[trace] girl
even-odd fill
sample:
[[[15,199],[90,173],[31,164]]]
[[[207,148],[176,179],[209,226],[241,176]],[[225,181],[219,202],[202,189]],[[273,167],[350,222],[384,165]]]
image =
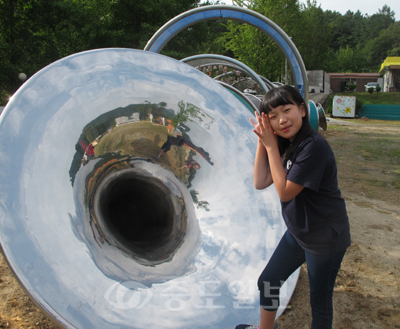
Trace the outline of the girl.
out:
[[[332,329],[332,297],[335,280],[346,250],[350,243],[350,229],[345,204],[337,184],[337,170],[334,155],[326,140],[312,129],[309,123],[306,105],[300,93],[294,88],[287,85],[270,90],[264,97],[261,107],[261,116],[256,113],[257,124],[251,119],[258,141],[254,169],[254,184],[257,189],[265,189],[273,183],[281,200],[282,214],[287,230],[257,282],[260,292],[260,329],[273,329],[279,302],[279,289],[290,275],[306,261],[308,270],[312,313],[312,329]]]

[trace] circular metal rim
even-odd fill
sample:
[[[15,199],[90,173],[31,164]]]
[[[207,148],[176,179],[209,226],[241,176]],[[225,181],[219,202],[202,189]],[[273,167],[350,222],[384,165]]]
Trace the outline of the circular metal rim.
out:
[[[294,73],[296,82],[296,86],[302,95],[306,102],[308,102],[308,86],[306,70],[301,56],[297,48],[288,35],[275,23],[266,17],[252,10],[236,6],[218,5],[210,5],[197,8],[187,11],[175,17],[162,26],[152,37],[148,42],[144,49],[145,50],[159,53],[168,42],[179,32],[190,26],[203,21],[222,18],[244,22],[254,26],[273,39],[280,48],[288,60],[291,69]]]
[[[199,55],[196,55],[185,58],[181,60],[182,62],[186,63],[193,60],[210,58],[211,59],[215,59],[227,61],[237,66],[245,71],[253,78],[258,82],[265,92],[269,92],[269,89],[264,82],[256,72],[255,72],[249,67],[243,63],[235,59],[226,56],[214,54],[203,54]]]
[[[43,296],[38,294],[32,294],[34,291],[30,289],[30,285],[27,285],[26,283],[25,277],[21,276],[22,280],[21,280],[23,288],[24,287],[26,287],[26,289],[31,295],[31,296],[41,307],[50,317],[55,318],[58,323],[68,328],[72,327],[73,324],[72,324],[67,321],[71,319],[72,318],[67,317],[63,317],[62,313],[56,313],[51,311],[57,309],[51,303],[50,299],[46,298],[43,298]],[[10,103],[2,117],[0,117],[0,122],[2,122],[2,124],[6,125],[7,121],[10,118],[5,117],[10,115],[13,113],[14,107],[12,106],[17,106],[16,102],[17,103],[21,101],[19,100],[23,100],[26,89],[29,88],[29,84],[24,87],[24,88],[19,90],[18,94],[11,103],[14,103],[14,105]],[[68,59],[63,59],[64,61],[68,60],[69,66],[68,64],[68,69],[70,70],[79,68],[79,65],[75,65],[73,61],[74,58],[77,57],[85,55],[86,54],[76,54],[69,56]],[[117,53],[126,51],[128,50],[120,49],[105,49],[101,50],[97,50],[89,51],[90,53],[95,54],[105,52],[105,53],[110,52]],[[13,259],[11,254],[6,252],[11,250],[9,249],[11,248],[7,248],[7,242],[3,245],[0,244],[0,247],[6,247],[4,250],[6,255],[12,257],[7,257],[5,258],[9,260],[12,262]],[[47,67],[47,70],[54,69],[55,65],[61,66],[58,64],[62,64],[61,60],[59,60],[57,65],[56,63],[51,64],[52,66]],[[95,113],[90,114],[97,118],[97,112],[99,109],[95,107],[91,107],[93,112],[94,111],[96,112]],[[197,77],[201,79],[203,74],[194,70],[193,69],[193,73],[196,77],[196,74],[198,73]],[[241,138],[246,136],[246,132],[241,131],[243,130],[238,130]],[[55,84],[52,84],[50,80],[46,80],[46,86],[52,86]],[[18,273],[22,269],[17,267],[12,267],[15,271],[15,273]],[[136,74],[135,70],[126,70],[126,72],[131,72],[128,74]],[[42,109],[39,104],[35,109],[39,109],[41,114],[43,114]],[[108,66],[112,62],[108,59],[106,59],[105,62]],[[25,120],[28,124],[34,127],[36,126],[32,124],[32,121],[29,121]],[[38,79],[40,78],[40,74],[39,73],[32,79]],[[294,274],[293,279],[297,278],[298,276],[298,271]],[[79,136],[82,127],[78,128],[79,134],[77,132],[76,136]],[[210,84],[208,80],[205,84],[206,85],[212,84],[214,88],[214,82],[211,83]],[[63,303],[71,305],[71,304],[64,301],[67,300],[63,298],[62,303]],[[39,129],[43,127],[37,124],[35,129]],[[226,105],[225,108],[227,112],[232,106],[227,107]],[[253,255],[254,253],[254,249],[250,250],[250,254]],[[217,96],[223,99],[228,98],[220,95]],[[258,237],[259,235],[259,227],[258,227],[256,232]],[[26,107],[29,111],[33,109],[32,108],[28,109],[30,105],[26,105]],[[57,75],[53,75],[52,77],[56,77],[57,79],[61,78]],[[243,194],[241,190],[240,194],[240,198],[243,198]],[[74,139],[72,143],[71,145],[75,145],[76,140]],[[20,159],[21,156],[16,153],[17,155],[17,159]],[[94,279],[92,282],[96,282],[96,284],[100,283]],[[154,56],[157,54],[147,54],[151,56],[148,57]],[[187,65],[181,65],[183,66],[183,70],[185,70],[186,66]],[[234,109],[237,102],[234,102],[233,107]],[[69,111],[65,111],[64,114],[67,115]],[[249,127],[250,127],[248,120],[244,120],[246,121]],[[274,217],[278,216],[279,215],[275,212]],[[54,131],[58,134],[59,130],[58,129]],[[31,148],[32,152],[38,151]],[[239,125],[237,129],[244,127]],[[68,188],[70,183],[70,182],[67,178],[68,184]],[[81,85],[80,83],[79,85],[77,80],[77,86],[78,84],[81,89]],[[17,115],[15,120],[20,119]],[[50,95],[53,94],[49,92],[46,94]],[[31,80],[31,83],[34,83],[34,80]],[[192,80],[196,82],[197,82],[197,79]],[[128,95],[129,93],[130,95],[131,89],[130,88]],[[78,271],[82,271],[81,267]],[[50,282],[46,282],[46,284],[50,284]],[[114,289],[114,285],[110,287]],[[108,289],[106,293],[108,293],[110,289]],[[72,150],[71,154],[75,153]],[[28,155],[23,155],[24,158]],[[288,297],[290,298],[290,296],[285,296],[285,298]],[[95,303],[92,305],[96,304],[99,305],[99,303]],[[110,70],[110,72],[115,72],[112,70]],[[42,72],[42,77],[44,71],[40,71]],[[63,102],[66,100],[59,100]],[[211,102],[211,104],[216,104],[213,102]],[[104,81],[101,78],[100,81]],[[226,116],[230,118],[232,117],[230,116]],[[79,126],[83,126],[83,122],[82,124]],[[3,161],[7,161],[4,158]],[[249,169],[249,166],[245,167]],[[129,50],[130,52],[134,50]],[[55,106],[60,106],[56,104]],[[257,314],[258,312],[258,307],[257,309]],[[105,298],[105,295],[102,296]],[[70,75],[66,75],[67,77]],[[70,84],[66,85],[70,86]],[[53,102],[52,100],[52,104],[53,106]],[[13,184],[16,182],[12,182]],[[259,259],[257,259],[258,263]],[[19,277],[17,274],[17,278]],[[90,293],[92,294],[92,290]],[[8,126],[11,127],[12,125]],[[82,310],[81,306],[80,309]],[[92,97],[94,97],[93,94]],[[262,200],[265,201],[265,199]],[[59,300],[59,298],[56,299]],[[209,78],[204,78],[207,79]],[[222,87],[221,90],[222,92]],[[232,99],[233,101],[233,96]],[[2,211],[4,210],[3,208]],[[28,263],[27,266],[29,265]]]
[[[244,101],[246,101],[249,106],[250,107],[251,107],[254,113],[253,113],[254,115],[255,111],[259,112],[254,103],[249,100],[247,96],[239,90],[232,86],[224,82],[220,81],[217,82],[227,89],[231,92],[234,93],[235,97],[236,97],[241,101],[236,95],[240,96]],[[250,110],[247,106],[247,105],[243,104],[249,109]]]
[[[310,100],[309,100],[308,104],[309,104],[308,108],[309,120],[310,124],[315,131],[318,131],[319,121],[319,117],[318,110],[314,101]]]

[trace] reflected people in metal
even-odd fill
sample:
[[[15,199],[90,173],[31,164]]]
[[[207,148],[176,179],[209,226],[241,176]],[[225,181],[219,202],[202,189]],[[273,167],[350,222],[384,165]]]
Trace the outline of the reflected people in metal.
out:
[[[67,328],[157,328],[161,322],[163,328],[232,328],[240,322],[256,323],[259,317],[257,279],[285,230],[280,211],[280,204],[275,190],[255,191],[252,180],[253,163],[257,142],[254,138],[247,108],[224,87],[189,65],[155,53],[125,49],[101,49],[75,54],[51,64],[29,79],[11,99],[0,118],[0,243],[4,254],[16,276],[35,302],[57,323]],[[289,280],[282,291],[282,309],[287,305],[299,275],[297,271]]]
[[[245,92],[250,89],[256,94],[262,95],[272,88],[272,84],[267,79],[263,78],[253,71],[250,67],[235,59],[225,56],[214,54],[203,54],[192,56],[180,60],[200,70],[217,80],[230,84],[240,91]]]

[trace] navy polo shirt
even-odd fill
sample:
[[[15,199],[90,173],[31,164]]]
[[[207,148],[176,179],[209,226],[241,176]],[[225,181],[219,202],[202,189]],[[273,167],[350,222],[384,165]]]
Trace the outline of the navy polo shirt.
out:
[[[345,203],[338,188],[337,169],[333,152],[326,140],[316,132],[312,131],[305,140],[301,143],[284,164],[288,180],[305,187],[294,199],[287,202],[282,202],[282,215],[289,231],[303,249],[316,254],[327,254],[343,251],[351,244],[349,224]]]

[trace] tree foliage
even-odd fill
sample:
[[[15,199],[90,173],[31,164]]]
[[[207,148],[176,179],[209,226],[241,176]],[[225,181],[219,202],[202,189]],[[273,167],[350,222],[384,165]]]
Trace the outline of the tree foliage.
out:
[[[285,58],[281,51],[274,41],[256,28],[247,24],[231,21],[229,21],[226,26],[229,31],[225,33],[226,45],[227,49],[231,50],[238,59],[248,65],[257,73],[266,77],[271,80],[279,80],[284,71],[285,65]],[[263,0],[265,1],[252,0],[248,1],[238,0],[234,2],[241,7],[246,7],[262,14],[271,20],[283,29],[290,36],[295,39],[298,33],[300,8],[297,0]]]
[[[325,18],[324,12],[319,5],[318,7],[315,0],[313,1],[307,0],[307,2],[301,6],[300,19],[301,17],[301,33],[294,41],[302,56],[305,66],[309,70],[320,70],[329,58],[329,53],[332,36],[329,32],[329,25]]]
[[[99,48],[114,47],[121,47],[143,49],[149,39],[162,25],[180,13],[198,6],[201,0],[166,0],[148,1],[124,0],[0,0],[0,54],[1,58],[0,67],[0,90],[11,95],[21,84],[17,77],[20,72],[26,73],[28,77],[47,65],[65,56],[82,51]],[[186,44],[188,48],[182,47],[174,52],[176,56],[182,56],[188,55],[187,49],[192,50],[191,44],[199,44],[198,39],[192,39],[195,31],[199,36],[201,28],[192,28],[193,33],[186,38]],[[209,34],[202,32],[202,41],[206,40]]]
[[[146,1],[123,0],[0,0],[0,93],[2,106],[6,101],[4,95],[12,95],[21,84],[17,75],[23,71],[29,77],[45,66],[65,56],[90,49],[110,47],[122,47],[142,49],[154,33],[169,20],[187,10],[203,5],[212,4],[208,2],[200,4],[200,0],[152,0]],[[316,0],[308,0],[304,3],[294,0],[233,0],[235,5],[249,8],[266,16],[286,32],[292,39],[299,51],[308,70],[324,70],[328,72],[377,72],[383,60],[388,56],[400,56],[400,22],[395,21],[393,12],[389,6],[385,5],[372,16],[365,15],[360,11],[354,12],[348,11],[343,15],[335,11],[323,11]],[[162,53],[178,59],[200,53],[218,53],[235,57],[272,81],[281,81],[285,73],[286,62],[283,53],[273,40],[254,27],[240,22],[216,21],[207,21],[194,25],[172,38]]]
[[[234,3],[240,6],[247,7],[263,14],[279,25],[291,38],[299,50],[307,70],[324,70],[328,72],[377,72],[383,60],[388,56],[400,56],[400,22],[395,22],[394,13],[386,4],[372,16],[364,15],[360,10],[355,13],[349,10],[343,15],[335,11],[323,11],[315,0],[308,0],[300,6],[298,1],[282,0],[278,1],[266,0],[252,0],[248,1],[238,0]],[[282,75],[284,58],[271,40],[267,40],[254,28],[241,24],[230,22],[227,26],[229,32],[225,34],[227,48],[231,49],[235,57],[247,64],[257,72],[272,80],[282,80]]]

